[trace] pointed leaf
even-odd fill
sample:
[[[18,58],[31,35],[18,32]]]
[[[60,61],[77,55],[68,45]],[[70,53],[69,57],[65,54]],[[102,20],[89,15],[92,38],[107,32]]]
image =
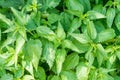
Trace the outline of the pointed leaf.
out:
[[[68,55],[65,60],[63,65],[63,69],[66,70],[74,69],[78,64],[79,62],[79,58],[78,54],[74,53],[73,53],[69,55]]]
[[[36,30],[38,34],[38,35],[47,39],[51,41],[54,41],[55,39],[55,33],[49,28],[45,26],[39,26],[39,28],[38,26]]]
[[[61,40],[65,39],[66,35],[66,34],[60,22],[58,22],[58,25],[56,33],[57,33],[57,38]]]
[[[62,69],[62,66],[65,59],[66,53],[67,52],[63,49],[58,49],[56,53],[56,60],[55,58],[56,63],[57,73],[59,75]]]
[[[89,69],[88,68],[86,64],[82,62],[77,66],[76,71],[76,73],[78,80],[88,80]]]
[[[115,24],[119,31],[120,31],[120,14],[117,14],[116,18],[115,16]]]
[[[93,21],[88,21],[87,28],[87,33],[92,40],[96,39],[97,35],[97,32],[95,27]]]
[[[115,9],[111,8],[110,7],[107,11],[106,15],[107,17],[107,23],[108,27],[111,27],[112,26],[115,15]]]
[[[89,11],[87,12],[87,16],[90,20],[99,19],[106,18],[105,15],[102,14],[96,11]]]
[[[55,49],[52,43],[47,41],[46,40],[45,45],[43,51],[43,59],[46,60],[46,61],[48,64],[51,69],[52,67],[54,62],[55,56]]]
[[[73,41],[68,40],[64,40],[63,44],[62,42],[63,47],[70,49],[76,52],[80,53],[79,49],[71,42]]]
[[[71,33],[70,35],[78,41],[79,41],[79,42],[84,44],[89,42],[85,34],[81,34]]]
[[[77,0],[72,1],[74,0],[67,0],[66,3],[67,8],[71,10],[77,10],[83,13],[84,11],[84,7],[80,4],[81,3]]]
[[[79,28],[81,24],[81,20],[77,18],[75,18],[72,22],[70,28],[69,29],[69,33],[71,33],[78,29]]]
[[[112,29],[107,29],[103,31],[102,31],[98,34],[97,41],[99,42],[103,42],[114,38],[115,36],[115,31]],[[103,37],[104,36],[106,37]]]
[[[41,49],[42,45],[41,41],[36,39],[37,40],[29,40],[27,43],[26,48],[27,52],[25,54],[26,58],[30,58],[27,60],[31,59],[29,60],[33,62],[32,63],[35,69],[37,70],[37,69],[42,52],[41,54],[42,50],[42,47]]]
[[[76,76],[75,72],[71,71],[63,71],[61,74],[61,79],[64,80],[77,80],[77,76]]]

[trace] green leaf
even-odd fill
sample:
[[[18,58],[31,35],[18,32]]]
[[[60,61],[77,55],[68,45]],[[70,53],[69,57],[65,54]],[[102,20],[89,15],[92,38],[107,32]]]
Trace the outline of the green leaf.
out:
[[[57,14],[53,13],[48,16],[48,20],[49,24],[52,24],[58,21],[59,19],[60,21],[60,16]]]
[[[98,42],[102,42],[107,41],[114,38],[115,36],[115,31],[112,29],[107,29],[103,31],[102,31],[98,34],[97,41]],[[106,37],[103,37],[104,36]]]
[[[74,53],[71,53],[71,54],[67,56],[64,62],[63,66],[63,70],[68,70],[73,69],[77,66],[79,62],[79,58],[78,54]]]
[[[30,75],[24,75],[22,79],[23,80],[34,80],[34,77]]]
[[[87,12],[87,16],[90,20],[99,19],[106,18],[106,16],[96,11],[91,11],[93,10]]]
[[[85,12],[89,11],[91,9],[91,5],[89,0],[79,0],[79,2],[83,5],[84,9]]]
[[[17,68],[18,56],[19,52],[21,51],[23,46],[25,42],[25,39],[20,35],[19,34],[16,40],[16,44],[15,53],[16,57],[15,60],[15,65]]]
[[[11,9],[13,13],[19,24],[24,25],[26,24],[26,22],[23,14],[15,9],[16,8],[11,7]]]
[[[62,79],[58,76],[54,76],[50,79],[53,80],[60,80]]]
[[[119,60],[120,60],[120,49],[119,49],[117,50],[116,50],[115,54],[116,54]]]
[[[115,9],[111,8],[110,7],[107,11],[106,16],[107,20],[107,24],[109,28],[110,27],[112,26],[115,15]]]
[[[66,3],[67,8],[71,10],[77,10],[83,13],[84,11],[84,7],[80,4],[81,3],[77,0],[72,1],[74,0],[67,0]]]
[[[96,39],[97,35],[97,32],[95,27],[93,21],[89,21],[87,25],[87,33],[89,37],[93,40]]]
[[[117,14],[116,18],[115,16],[115,24],[118,30],[120,31],[120,14]]]
[[[7,24],[7,25],[11,27],[12,25],[13,27],[13,24],[11,20],[7,18],[6,17],[6,16],[0,13],[0,20],[1,20]]]
[[[61,74],[61,79],[64,80],[77,80],[77,78],[75,72],[71,71],[63,71]]]
[[[44,26],[39,26],[39,28],[38,26],[36,30],[38,34],[38,35],[47,39],[51,41],[54,41],[55,40],[55,36],[56,36],[54,32],[48,27]]]
[[[66,56],[66,51],[63,49],[58,49],[56,53],[56,58],[55,59],[56,63],[57,73],[59,75],[62,69],[62,66]]]
[[[58,24],[58,25],[56,33],[58,40],[64,40],[66,36],[66,34],[63,28],[63,27],[59,21]]]
[[[72,41],[65,39],[67,40],[64,40],[62,44],[63,46],[64,47],[72,50],[76,52],[80,53],[79,49],[72,43]]]
[[[67,12],[78,17],[81,17],[82,16],[82,12],[81,12],[77,10],[66,10],[66,12]]]
[[[4,74],[6,75],[3,75],[0,79],[1,80],[13,80],[13,75],[9,74]]]
[[[93,10],[105,15],[106,13],[106,8],[101,4],[97,5],[93,8]]]
[[[48,6],[50,8],[54,8],[58,5],[61,0],[46,0],[46,6]]]
[[[25,47],[26,51],[25,55],[28,60],[30,59],[31,60],[33,65],[36,70],[37,70],[39,62],[42,52],[42,45],[41,41],[36,39],[37,40],[32,40],[32,39],[28,41],[26,47],[25,45],[26,49]]]
[[[1,40],[1,27],[0,29],[0,42]]]
[[[46,61],[48,64],[51,69],[52,67],[54,62],[55,56],[55,51],[56,53],[54,46],[51,42],[45,41],[45,45],[43,51],[43,59],[46,60]]]
[[[6,0],[1,0],[0,2],[0,6],[2,6],[4,8],[8,8],[13,7],[17,8],[23,5],[24,4],[24,0],[10,0],[12,1]],[[5,4],[2,4],[3,3]]]
[[[74,38],[81,43],[85,44],[89,42],[85,34],[72,33],[70,35]]]
[[[25,39],[20,35],[19,34],[16,40],[16,49],[15,50],[17,55],[20,51],[21,49],[22,51],[22,48],[25,42]]]
[[[88,80],[89,69],[88,68],[86,64],[82,62],[80,63],[79,64],[76,69],[76,73],[77,77],[78,80]]]
[[[94,49],[91,47],[87,52],[85,55],[85,57],[88,61],[90,65],[92,65],[94,61],[94,55],[92,51]]]
[[[34,72],[36,80],[37,79],[42,80],[46,80],[46,75],[45,71],[42,67],[38,67],[38,70]]]
[[[100,65],[104,62],[103,61],[107,56],[105,50],[101,44],[97,44],[96,47],[97,48],[96,51],[96,56],[99,63],[98,62],[99,66],[102,66]]]
[[[27,71],[33,76],[34,76],[33,69],[32,62],[22,61],[22,65],[24,69],[25,67],[26,71]]]
[[[70,27],[68,31],[70,33],[74,32],[76,30],[80,27],[81,23],[81,20],[77,18],[75,18],[72,22]]]

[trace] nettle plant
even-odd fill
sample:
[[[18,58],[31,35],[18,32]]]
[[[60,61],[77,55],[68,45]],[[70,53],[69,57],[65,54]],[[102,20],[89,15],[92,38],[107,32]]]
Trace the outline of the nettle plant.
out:
[[[120,0],[1,0],[0,3],[0,80],[120,80],[120,40]]]

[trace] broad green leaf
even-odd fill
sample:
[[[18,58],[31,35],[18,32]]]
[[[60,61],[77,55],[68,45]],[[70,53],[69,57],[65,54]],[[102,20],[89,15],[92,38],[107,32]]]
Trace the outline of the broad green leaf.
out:
[[[17,68],[18,59],[18,55],[20,51],[21,51],[23,46],[25,42],[25,39],[20,35],[19,34],[16,40],[16,45],[15,52],[16,56],[15,61],[15,65]]]
[[[60,16],[57,14],[51,13],[53,14],[49,14],[48,18],[48,22],[51,24],[52,24],[58,21],[59,19],[60,21]]]
[[[82,14],[83,13],[77,10],[67,10],[65,11],[71,14],[81,18]]]
[[[17,55],[20,51],[21,49],[22,51],[22,48],[25,42],[25,39],[20,35],[19,34],[16,40],[16,49],[15,50]]]
[[[96,28],[97,33],[99,33],[104,30],[105,30],[105,25],[100,21],[96,21],[94,24]]]
[[[83,53],[87,52],[90,47],[90,44],[86,43],[87,44],[80,43],[79,41],[75,40],[73,40],[73,44],[79,49],[79,53]]]
[[[62,19],[61,20],[61,24],[64,25],[63,27],[65,31],[68,31],[70,26],[71,26],[71,22],[73,19],[73,15],[71,15],[65,12],[63,12],[61,13]]]
[[[56,36],[54,32],[48,27],[44,26],[39,26],[39,28],[38,26],[36,30],[38,34],[38,35],[47,39],[51,41],[54,41],[55,40],[55,36]]]
[[[42,55],[43,53],[43,58],[48,64],[51,69],[54,63],[55,55],[55,50],[54,45],[50,42],[46,41],[45,44],[43,51]]]
[[[75,72],[71,71],[63,71],[61,74],[61,80],[77,80],[77,76],[76,76]]]
[[[78,0],[73,0],[75,1],[71,0],[66,0],[66,5],[68,9],[73,10],[77,10],[83,13],[84,12],[84,8],[80,3]]]
[[[66,56],[66,51],[63,49],[58,49],[56,52],[56,59],[55,57],[56,64],[57,74],[59,75],[62,69],[62,66]]]
[[[84,44],[89,42],[85,34],[81,34],[71,33],[70,35],[78,41],[79,41],[79,42]]]
[[[77,66],[79,62],[79,58],[78,54],[74,53],[71,53],[71,54],[67,56],[64,62],[63,66],[63,70],[68,70],[73,69]]]
[[[45,71],[42,67],[38,67],[38,70],[34,72],[36,80],[37,79],[42,80],[46,80],[46,75]]]
[[[91,11],[93,10],[87,12],[87,16],[90,20],[99,19],[106,18],[106,16],[96,11]]]
[[[67,40],[64,40],[62,44],[63,46],[64,47],[72,50],[76,52],[80,53],[79,49],[72,43],[72,41],[65,39]]]
[[[79,0],[79,2],[83,5],[84,9],[85,12],[89,11],[91,8],[90,0]]]
[[[106,13],[106,9],[101,3],[100,5],[96,5],[93,9],[93,10],[105,15]]]
[[[88,76],[89,72],[88,66],[84,63],[83,62],[79,63],[79,64],[76,69],[76,73],[77,77],[78,80],[88,80]]]
[[[114,38],[115,36],[115,31],[112,29],[107,29],[103,31],[102,31],[98,34],[97,41],[98,42],[102,42],[107,41]],[[103,37],[104,36],[106,37]]]
[[[32,62],[22,61],[22,65],[24,69],[25,67],[26,71],[27,71],[33,76],[34,75],[33,71],[35,71],[33,69]]]
[[[48,6],[50,8],[54,8],[58,5],[61,0],[46,0],[46,6]]]
[[[88,21],[87,28],[87,33],[89,37],[93,40],[96,39],[97,36],[97,32],[94,24],[92,21]]]
[[[13,75],[11,74],[6,74],[4,75],[0,78],[0,80],[13,80]]]
[[[20,66],[15,70],[14,75],[15,78],[20,78],[24,75],[24,71],[23,67]]]
[[[29,59],[30,57],[30,61],[31,60],[33,65],[36,70],[37,70],[39,62],[42,52],[42,45],[41,41],[37,39],[36,40],[32,40],[32,39],[28,41],[26,46],[24,47],[26,47],[26,51],[25,56]]]
[[[26,28],[29,30],[35,30],[36,29],[36,25],[32,17],[32,16],[27,15],[27,19]]]
[[[108,27],[111,27],[112,26],[115,15],[115,9],[111,8],[109,8],[106,13],[107,23]]]
[[[58,76],[54,76],[50,79],[53,80],[60,80],[62,79]]]
[[[75,18],[72,22],[70,27],[68,31],[70,33],[74,32],[76,30],[80,27],[81,23],[81,20],[77,18]]]
[[[9,0],[11,1],[7,0],[1,0],[0,2],[0,6],[2,6],[4,8],[8,8],[13,7],[18,8],[24,4],[24,0]],[[4,4],[3,5],[3,3],[4,3]]]
[[[120,14],[117,14],[116,18],[115,16],[115,24],[118,30],[120,31]]]
[[[22,79],[23,80],[34,80],[34,77],[30,75],[24,75]]]
[[[101,64],[102,64],[104,59],[107,57],[106,54],[105,50],[101,44],[97,44],[96,47],[97,48],[96,51],[96,55],[98,62],[99,66],[101,66]]]
[[[56,32],[56,33],[58,40],[64,40],[66,36],[66,34],[61,23],[59,22],[58,21],[58,26]]]
[[[90,65],[92,65],[94,61],[94,55],[92,51],[94,49],[91,47],[87,52],[85,55],[85,59],[87,59]]]

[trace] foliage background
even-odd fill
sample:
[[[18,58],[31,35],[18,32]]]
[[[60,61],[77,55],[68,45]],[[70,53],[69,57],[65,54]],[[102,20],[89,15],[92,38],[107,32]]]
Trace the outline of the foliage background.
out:
[[[120,80],[120,22],[120,0],[0,0],[0,80]]]

